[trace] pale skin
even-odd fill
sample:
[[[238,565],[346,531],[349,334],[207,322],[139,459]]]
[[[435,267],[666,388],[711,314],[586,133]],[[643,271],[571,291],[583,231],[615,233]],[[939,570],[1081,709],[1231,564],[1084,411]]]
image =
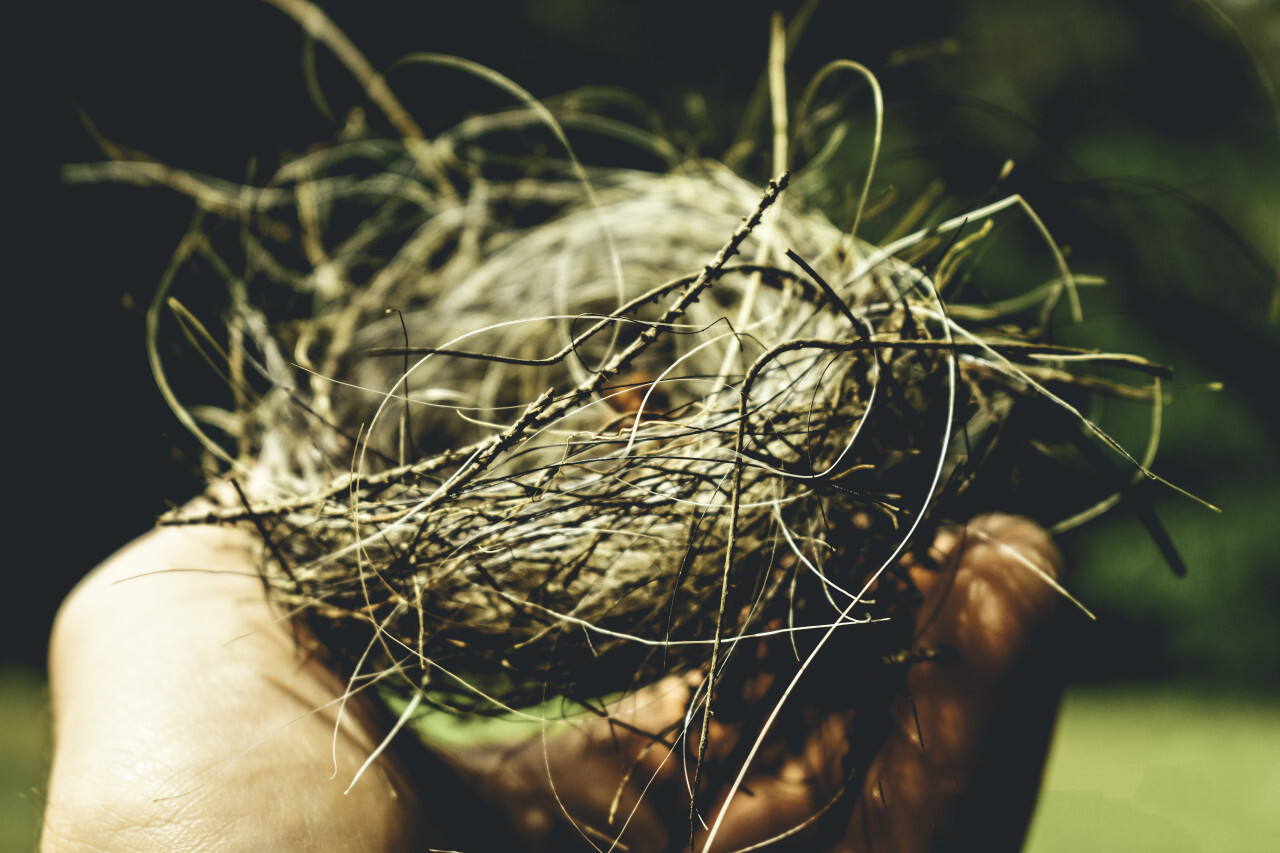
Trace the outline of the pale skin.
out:
[[[56,743],[42,846],[43,851],[379,851],[564,849],[585,833],[595,839],[621,832],[627,850],[689,849],[688,801],[681,765],[661,743],[597,722],[511,744],[433,756],[401,734],[345,794],[354,775],[394,722],[362,693],[339,704],[347,683],[326,667],[313,645],[267,604],[256,570],[262,547],[250,530],[196,527],[158,529],[131,543],[88,576],[63,605],[51,642],[51,677]],[[953,647],[956,661],[908,666],[890,711],[891,729],[856,790],[841,799],[835,834],[812,821],[789,839],[790,849],[846,851],[1019,848],[1030,814],[1060,689],[1047,649],[1056,594],[1022,559],[1056,575],[1060,558],[1045,534],[1029,522],[1009,516],[986,516],[962,530],[943,530],[934,545],[932,569],[913,563],[909,574],[924,598],[916,619],[916,647]],[[832,799],[845,717],[828,711],[800,737],[770,737],[721,822],[712,850],[739,850],[801,825]],[[688,681],[668,678],[614,710],[645,731],[659,731],[684,716]],[[722,753],[755,731],[713,725],[710,749]],[[723,809],[729,779],[712,795],[708,823]],[[693,844],[704,847],[708,833],[700,827]],[[610,823],[610,808],[620,787],[619,807]]]

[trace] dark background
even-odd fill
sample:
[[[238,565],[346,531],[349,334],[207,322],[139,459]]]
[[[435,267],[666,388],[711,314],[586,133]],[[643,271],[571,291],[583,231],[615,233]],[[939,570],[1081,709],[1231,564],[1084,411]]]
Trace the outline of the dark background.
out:
[[[1280,5],[1239,0],[1226,8],[1240,35],[1200,3],[1013,0],[872,4],[820,2],[787,67],[793,100],[819,66],[834,58],[856,58],[876,71],[886,92],[888,120],[879,187],[893,183],[907,199],[938,176],[955,212],[982,195],[1008,157],[1017,163],[1003,190],[1023,193],[1070,252],[1075,272],[1105,274],[1113,284],[1089,297],[1090,323],[1074,341],[1148,355],[1176,368],[1158,472],[1223,508],[1219,516],[1169,491],[1145,490],[1191,570],[1186,579],[1174,580],[1134,516],[1122,510],[1063,539],[1075,592],[1100,615],[1096,624],[1076,619],[1073,672],[1080,679],[1178,678],[1259,689],[1280,687],[1280,574],[1275,569],[1280,486],[1276,261],[1280,243],[1280,137],[1266,82],[1280,75]],[[60,166],[103,159],[78,110],[106,137],[181,168],[234,180],[272,172],[284,155],[333,136],[335,126],[307,99],[302,72],[303,37],[292,20],[263,2],[125,2],[64,4],[29,26],[9,122],[16,190],[10,197],[8,326],[14,383],[10,407],[10,561],[13,616],[2,621],[4,657],[40,666],[55,605],[80,575],[198,489],[196,448],[156,392],[144,355],[143,317],[147,303],[192,215],[192,203],[164,189],[64,185]],[[379,70],[413,50],[448,52],[490,65],[542,98],[590,83],[625,86],[652,104],[665,132],[688,151],[715,156],[728,149],[766,60],[769,12],[777,8],[793,19],[801,4],[746,1],[734,5],[571,0],[452,4],[346,0],[323,5]],[[444,126],[467,113],[509,106],[510,98],[474,81],[398,68],[389,81],[424,126]],[[320,47],[320,79],[338,116],[363,97]],[[1141,412],[1106,411],[1117,434],[1139,450]],[[1024,280],[1015,261],[991,260],[992,279]],[[766,164],[757,157],[747,165],[763,181]],[[1064,507],[1088,496],[1055,492]]]

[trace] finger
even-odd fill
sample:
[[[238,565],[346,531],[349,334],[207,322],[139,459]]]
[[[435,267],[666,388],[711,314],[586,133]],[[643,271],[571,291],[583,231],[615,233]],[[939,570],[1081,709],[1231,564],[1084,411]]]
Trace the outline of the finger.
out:
[[[609,849],[615,839],[635,853],[657,853],[670,848],[672,815],[687,814],[688,800],[684,797],[683,742],[676,739],[676,728],[684,716],[692,691],[686,678],[667,677],[610,706],[608,719],[577,720],[562,729],[511,743],[453,750],[446,758],[488,803],[505,817],[532,851]]]
[[[748,775],[734,797],[726,803],[727,785],[709,813],[716,816],[723,808],[724,814],[710,851],[722,853],[765,845],[768,850],[813,850],[829,809],[839,806],[842,787],[831,771],[841,767],[849,747],[848,730],[853,714],[836,712],[812,721],[801,748],[797,750],[782,738],[777,738],[757,755],[756,769]],[[704,832],[697,835],[695,848],[701,851]]]
[[[900,850],[968,849],[980,842],[983,850],[1018,850],[1027,826],[1061,688],[1059,672],[1050,659],[1045,631],[1057,594],[1039,573],[1056,576],[1061,561],[1046,534],[1027,520],[995,514],[940,535],[933,554],[940,568],[915,567],[910,572],[924,599],[917,619],[917,647],[955,649],[954,661],[915,663],[905,676],[905,691],[893,701],[891,733],[870,767],[840,850]]]

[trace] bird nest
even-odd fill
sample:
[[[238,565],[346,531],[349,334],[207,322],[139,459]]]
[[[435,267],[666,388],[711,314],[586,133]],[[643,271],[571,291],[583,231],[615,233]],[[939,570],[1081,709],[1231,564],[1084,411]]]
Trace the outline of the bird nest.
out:
[[[367,87],[402,138],[378,138],[355,114],[338,141],[289,162],[262,187],[232,187],[141,159],[69,169],[69,178],[169,184],[236,226],[237,271],[199,220],[154,299],[148,321],[153,366],[170,403],[241,492],[242,504],[207,513],[174,512],[165,523],[254,523],[264,537],[264,577],[275,602],[309,626],[356,684],[379,680],[453,712],[488,715],[562,696],[588,703],[681,672],[744,680],[764,668],[793,668],[826,637],[839,636],[846,682],[911,661],[910,619],[893,618],[915,600],[901,557],[924,549],[998,444],[1003,423],[1027,400],[1046,401],[1101,442],[1120,449],[1067,402],[1064,392],[1145,394],[1080,372],[1100,362],[1159,376],[1164,370],[1135,357],[1082,352],[1044,342],[1039,331],[1059,303],[1074,303],[1076,280],[1030,208],[1015,196],[871,246],[835,225],[810,202],[830,179],[818,157],[794,179],[783,171],[763,189],[716,162],[681,159],[661,140],[572,106],[528,102],[507,114],[474,117],[429,141],[415,130],[385,90]],[[949,305],[947,287],[996,218],[1022,216],[1042,231],[1057,274],[1006,303]],[[567,123],[626,140],[671,161],[668,170],[589,169],[569,155],[511,153],[507,133],[543,126],[561,143]],[[223,409],[186,407],[171,389],[156,341],[166,307],[225,377],[235,401]],[[171,294],[175,273],[199,263],[223,279],[231,296],[226,337],[212,334]],[[269,318],[264,302],[285,305],[285,319]],[[869,213],[865,186],[853,223]]]
[[[923,542],[979,468],[1016,401],[1033,394],[1058,399],[1044,384],[1071,381],[1053,361],[1082,354],[1046,344],[985,312],[945,305],[934,278],[895,257],[903,246],[878,248],[855,241],[815,213],[784,203],[788,175],[760,190],[716,165],[696,164],[672,174],[613,172],[592,175],[593,201],[570,200],[550,222],[515,230],[501,223],[501,209],[572,196],[573,177],[475,184],[470,195],[422,217],[443,258],[405,269],[383,300],[369,307],[365,290],[346,291],[335,309],[260,338],[263,365],[283,365],[282,340],[314,365],[313,341],[347,336],[332,371],[305,372],[307,394],[292,369],[244,415],[262,443],[249,478],[254,495],[292,487],[297,493],[185,521],[254,521],[271,547],[265,570],[276,601],[304,619],[354,675],[396,674],[442,707],[489,714],[559,696],[588,700],[649,684],[665,674],[704,671],[747,639],[780,634],[796,653],[828,630],[869,638],[868,659],[881,662],[905,651],[910,636],[877,627],[910,599],[910,589],[879,582],[905,552]],[[960,227],[951,222],[899,241],[904,246]],[[1050,301],[1070,285],[1065,276],[1041,290]]]

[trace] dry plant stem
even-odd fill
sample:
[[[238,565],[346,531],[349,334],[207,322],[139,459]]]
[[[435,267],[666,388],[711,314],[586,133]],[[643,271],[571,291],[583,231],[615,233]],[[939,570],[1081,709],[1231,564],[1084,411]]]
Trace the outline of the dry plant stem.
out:
[[[766,110],[773,106],[770,89],[772,78],[767,68],[761,75],[743,112],[743,116],[733,143],[723,157],[725,164],[739,170],[756,149],[759,141],[760,126],[764,119]],[[822,0],[806,0],[787,24],[785,34],[784,57],[791,55],[819,5]]]
[[[437,191],[443,199],[456,198],[456,192],[434,160],[421,129],[388,87],[382,75],[376,72],[359,50],[319,7],[305,0],[265,0],[294,19],[309,35],[327,46],[348,69],[370,98],[381,110],[399,133],[424,174],[432,177]]]
[[[245,470],[238,460],[233,458],[198,426],[186,406],[181,403],[170,387],[159,351],[158,340],[158,327],[161,311],[178,270],[191,253],[195,252],[206,239],[200,229],[203,213],[197,212],[191,227],[179,245],[150,304],[146,317],[146,342],[148,359],[153,375],[162,395],[181,423],[199,440],[206,450],[241,473]]]
[[[867,202],[878,163],[883,133],[884,107],[883,96],[878,80],[871,71],[861,64],[848,60],[837,60],[827,64],[813,77],[799,103],[797,110],[797,141],[814,96],[825,79],[837,70],[851,70],[860,75],[869,83],[873,96],[875,122],[867,171],[849,230],[850,236],[856,237],[867,206]],[[792,150],[797,146],[793,141]]]
[[[201,176],[160,163],[129,160],[90,164],[72,164],[62,167],[61,178],[69,184],[126,184],[144,187],[164,186],[191,198],[203,209],[229,219],[247,219],[251,213],[291,204],[294,198],[292,191],[273,188],[252,188],[220,179]]]
[[[771,17],[768,73],[770,100],[772,108],[773,141],[772,170],[774,174],[788,173],[787,116],[785,63],[788,50],[783,15],[775,11]],[[752,317],[761,281],[758,274],[750,279],[737,313],[736,324],[737,328],[748,328]],[[728,376],[733,372],[732,368],[740,354],[738,338],[733,337],[726,348],[719,372],[720,376]],[[769,261],[774,249],[770,240],[762,241],[755,260],[762,264]]]

